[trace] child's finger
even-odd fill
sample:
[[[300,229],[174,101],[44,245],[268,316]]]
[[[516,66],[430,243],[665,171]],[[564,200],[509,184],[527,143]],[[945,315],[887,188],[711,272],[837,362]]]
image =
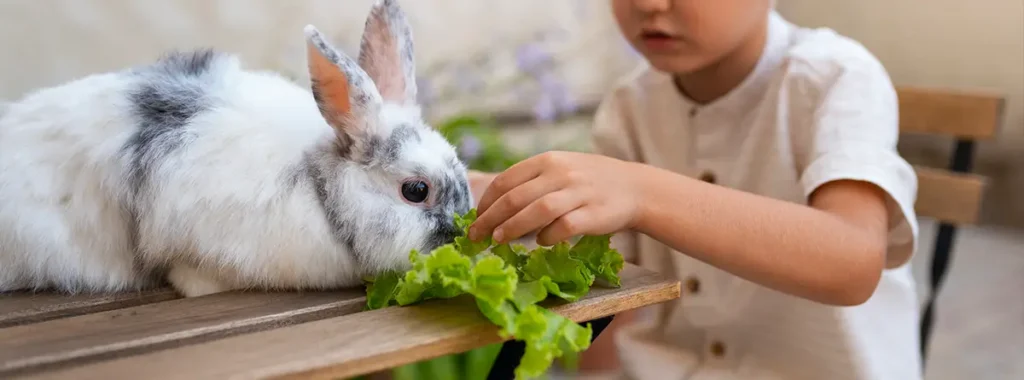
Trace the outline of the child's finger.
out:
[[[528,158],[513,165],[495,177],[491,182],[480,199],[477,208],[479,214],[485,213],[494,203],[508,192],[537,177],[542,173],[543,167],[538,161],[531,158]]]
[[[568,190],[560,190],[543,196],[523,209],[495,228],[493,236],[497,243],[502,243],[517,239],[529,233],[540,229],[548,225],[558,218],[582,205],[582,198]]]
[[[569,239],[574,236],[586,233],[593,221],[593,215],[587,207],[580,207],[561,216],[538,233],[537,239],[537,243],[543,246],[550,246]]]
[[[489,208],[479,213],[477,219],[470,228],[469,239],[478,241],[487,236],[491,235],[495,227],[501,224],[538,199],[551,192],[559,190],[558,183],[544,177],[538,177],[523,184],[505,193]]]

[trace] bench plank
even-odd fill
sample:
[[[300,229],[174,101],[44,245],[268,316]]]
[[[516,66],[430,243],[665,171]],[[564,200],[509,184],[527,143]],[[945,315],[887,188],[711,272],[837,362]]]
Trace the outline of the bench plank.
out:
[[[262,293],[230,292],[201,297],[175,300],[0,329],[0,376],[50,369],[57,365],[64,366],[153,351],[157,349],[183,345],[244,333],[358,312],[364,309],[366,295],[361,291],[340,292],[281,293]]]
[[[358,313],[277,329],[237,336],[187,347],[181,347],[51,372],[38,373],[29,378],[44,379],[99,379],[122,378],[174,379],[223,378],[245,379],[254,378],[288,378],[343,379],[432,358],[465,351],[503,340],[497,334],[497,328],[477,311],[470,298],[458,298],[446,300],[434,300],[410,307],[394,307]],[[680,283],[662,275],[628,264],[622,273],[622,287],[617,289],[595,287],[587,297],[574,303],[553,305],[553,310],[575,321],[585,321],[677,298],[680,294]]]
[[[997,134],[1005,105],[1005,98],[999,94],[975,91],[964,91],[942,90],[902,86],[898,88],[899,123],[901,132],[909,133],[941,135],[974,140],[992,138]]]
[[[973,224],[977,222],[982,205],[982,200],[986,185],[985,178],[974,174],[958,173],[938,169],[916,166],[915,170],[918,177],[918,192],[915,207],[917,213],[921,216],[933,218],[943,222],[958,224]]]
[[[107,295],[96,295],[86,294],[68,295],[49,292],[22,292],[0,293],[0,328],[55,319],[146,304],[165,301],[179,298],[178,294],[171,289],[157,289],[148,291]]]

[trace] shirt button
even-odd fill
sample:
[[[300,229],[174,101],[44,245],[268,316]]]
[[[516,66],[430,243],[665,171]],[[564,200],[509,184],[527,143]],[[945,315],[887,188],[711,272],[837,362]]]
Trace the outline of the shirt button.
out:
[[[713,184],[716,183],[716,178],[713,172],[708,171],[703,173],[700,176],[700,180],[704,181],[705,182]]]
[[[724,356],[726,351],[726,347],[721,341],[715,341],[711,343],[709,349],[710,353],[714,356],[720,358]]]
[[[687,279],[686,283],[686,287],[689,293],[694,294],[698,293],[700,289],[700,281],[695,277],[691,277]]]

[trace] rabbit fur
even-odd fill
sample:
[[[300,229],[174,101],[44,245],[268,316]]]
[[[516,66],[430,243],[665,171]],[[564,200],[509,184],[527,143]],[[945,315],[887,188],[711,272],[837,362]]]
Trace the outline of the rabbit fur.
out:
[[[39,90],[8,106],[0,118],[0,291],[53,288],[68,292],[116,292],[142,289],[168,282],[186,297],[240,289],[322,289],[358,286],[365,275],[408,268],[410,250],[427,251],[454,240],[453,214],[468,212],[472,201],[465,168],[452,146],[421,119],[416,93],[413,41],[405,16],[394,0],[382,0],[373,6],[367,19],[357,61],[329,45],[313,26],[305,27],[311,88],[303,88],[273,73],[244,70],[236,56],[208,50],[171,54],[150,65],[88,76],[56,87]]]

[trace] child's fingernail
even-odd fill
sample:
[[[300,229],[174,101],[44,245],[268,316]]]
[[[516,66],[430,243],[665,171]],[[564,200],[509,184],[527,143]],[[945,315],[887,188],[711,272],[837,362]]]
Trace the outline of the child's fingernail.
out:
[[[475,241],[479,239],[479,235],[478,230],[476,227],[471,226],[469,229],[468,236],[470,240],[474,240]]]
[[[493,240],[496,242],[501,242],[503,238],[503,233],[502,229],[498,228],[493,233]]]

